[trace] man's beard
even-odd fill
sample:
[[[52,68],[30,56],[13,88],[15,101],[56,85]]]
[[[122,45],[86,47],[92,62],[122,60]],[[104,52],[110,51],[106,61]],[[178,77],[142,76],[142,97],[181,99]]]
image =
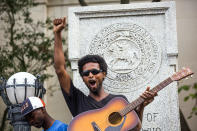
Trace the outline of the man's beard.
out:
[[[98,96],[102,86],[102,83],[98,85],[98,87],[93,89],[89,87],[89,91],[95,95],[97,96],[97,94]]]

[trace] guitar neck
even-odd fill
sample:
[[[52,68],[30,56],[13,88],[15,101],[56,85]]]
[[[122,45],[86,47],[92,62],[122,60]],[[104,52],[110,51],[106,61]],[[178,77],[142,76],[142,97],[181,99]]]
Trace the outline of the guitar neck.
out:
[[[129,112],[133,110],[138,106],[144,102],[144,99],[141,97],[139,97],[131,103],[127,105],[124,109],[119,112],[122,116],[124,116],[129,113]],[[168,85],[174,81],[170,78],[172,77],[170,77],[168,78],[150,90],[153,92],[157,92],[161,90]]]

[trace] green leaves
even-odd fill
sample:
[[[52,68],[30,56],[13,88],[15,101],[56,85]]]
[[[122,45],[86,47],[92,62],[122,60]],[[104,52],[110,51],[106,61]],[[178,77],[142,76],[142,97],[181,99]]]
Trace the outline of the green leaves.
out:
[[[186,96],[185,95],[184,100],[185,102],[191,99],[191,100],[195,100],[195,103],[193,107],[192,106],[192,111],[191,111],[189,116],[188,117],[189,120],[193,115],[197,115],[197,83],[192,84],[194,85],[184,85],[180,87],[179,86],[178,92],[180,93],[182,91],[188,91],[192,92],[190,93]]]
[[[188,85],[184,85],[178,88],[178,90],[179,94],[182,90],[188,91],[190,88],[190,86]]]
[[[15,14],[21,11],[29,8],[33,6],[38,5],[32,0],[1,0],[0,5],[1,8],[0,9],[1,12],[5,11],[10,12],[12,12],[12,14]]]
[[[51,74],[46,73],[47,68],[53,64],[53,50],[54,36],[47,36],[45,30],[52,31],[53,27],[52,19],[47,18],[46,22],[40,21],[34,22],[31,16],[30,8],[36,5],[38,5],[31,0],[1,0],[0,5],[0,12],[5,15],[0,15],[0,19],[4,22],[5,26],[4,30],[5,42],[7,42],[0,46],[0,55],[1,53],[0,62],[0,76],[4,76],[7,80],[12,74],[22,71],[28,72],[35,75],[39,73],[42,77],[42,81],[52,76]],[[63,43],[64,45],[66,41],[64,39]],[[67,49],[65,52],[67,58]],[[71,65],[68,62],[67,65]]]
[[[191,111],[190,114],[188,117],[188,119],[192,118],[193,114],[197,115],[197,107],[193,107],[192,109],[192,113]]]
[[[197,89],[197,83],[194,83],[193,89],[194,88],[196,91]]]

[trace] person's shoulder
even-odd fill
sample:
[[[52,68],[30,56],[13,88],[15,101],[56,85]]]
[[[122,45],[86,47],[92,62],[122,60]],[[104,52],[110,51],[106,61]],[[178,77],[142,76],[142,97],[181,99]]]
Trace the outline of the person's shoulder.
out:
[[[68,125],[59,120],[55,120],[61,125],[66,125],[66,126]]]
[[[58,124],[57,131],[67,131],[67,129],[68,125],[58,120],[54,121]]]

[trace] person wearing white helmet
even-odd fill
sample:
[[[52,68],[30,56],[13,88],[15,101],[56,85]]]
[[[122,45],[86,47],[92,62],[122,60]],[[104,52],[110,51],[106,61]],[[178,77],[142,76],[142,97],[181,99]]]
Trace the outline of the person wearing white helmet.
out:
[[[21,113],[25,118],[31,126],[33,126],[37,128],[41,128],[41,126],[44,130],[45,131],[67,131],[67,127],[68,125],[58,120],[53,119],[47,112],[45,106],[45,104],[43,100],[37,97],[28,97],[22,104],[21,109]]]

